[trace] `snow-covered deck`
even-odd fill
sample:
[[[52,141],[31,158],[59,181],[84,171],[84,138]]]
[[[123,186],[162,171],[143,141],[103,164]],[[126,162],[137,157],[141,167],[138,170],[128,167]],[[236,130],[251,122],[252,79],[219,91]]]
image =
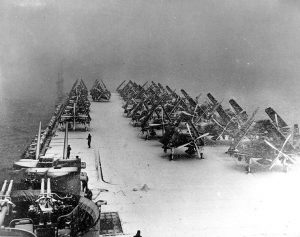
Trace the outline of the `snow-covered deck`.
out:
[[[299,222],[300,218],[300,168],[296,165],[287,173],[282,173],[280,168],[269,171],[258,169],[256,173],[246,175],[244,165],[236,160],[224,154],[226,147],[205,147],[204,154],[206,159],[202,160],[194,158],[179,158],[169,162],[168,156],[164,154],[158,141],[146,141],[138,137],[139,129],[131,126],[128,119],[122,116],[122,102],[117,94],[112,94],[111,102],[105,103],[91,103],[91,130],[87,132],[69,132],[69,143],[72,147],[71,158],[77,155],[88,165],[84,171],[89,175],[89,187],[93,192],[93,200],[107,200],[107,205],[102,207],[102,212],[118,212],[122,223],[124,235],[133,236],[139,229],[144,237],[177,236],[184,237],[251,236],[300,236]],[[52,141],[47,154],[56,156],[62,150],[63,134],[59,131]],[[88,149],[86,137],[90,131],[92,138],[92,148]],[[100,155],[101,169],[98,160],[98,150]],[[109,192],[99,192],[105,188]]]

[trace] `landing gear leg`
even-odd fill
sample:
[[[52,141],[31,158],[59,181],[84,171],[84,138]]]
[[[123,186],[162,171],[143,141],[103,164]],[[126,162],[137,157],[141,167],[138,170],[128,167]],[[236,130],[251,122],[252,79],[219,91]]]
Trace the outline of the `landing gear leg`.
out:
[[[145,140],[148,140],[149,138],[149,131],[147,129],[147,133],[145,137]]]
[[[283,159],[283,171],[286,172],[288,171],[288,167],[286,163],[286,159]]]
[[[247,173],[251,173],[251,158],[248,158],[248,164],[247,169]]]
[[[164,153],[167,153],[167,148],[164,147]]]
[[[169,155],[170,159],[168,160],[172,161],[174,158],[174,148],[171,148],[171,154]]]

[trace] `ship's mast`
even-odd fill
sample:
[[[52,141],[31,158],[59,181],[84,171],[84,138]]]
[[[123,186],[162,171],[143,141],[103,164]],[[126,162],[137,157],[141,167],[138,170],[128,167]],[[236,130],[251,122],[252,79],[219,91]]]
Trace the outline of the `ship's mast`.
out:
[[[62,100],[64,96],[64,80],[62,72],[58,73],[58,76],[56,84],[57,88],[57,102],[56,104],[60,103]]]

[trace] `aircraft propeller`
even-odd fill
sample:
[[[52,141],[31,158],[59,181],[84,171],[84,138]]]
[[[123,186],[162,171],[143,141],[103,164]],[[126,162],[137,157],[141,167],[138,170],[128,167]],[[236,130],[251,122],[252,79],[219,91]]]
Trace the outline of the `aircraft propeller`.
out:
[[[272,162],[270,167],[268,168],[271,169],[272,169],[275,164],[282,155],[284,157],[283,164],[285,165],[287,160],[288,160],[293,163],[294,163],[294,162],[293,158],[288,155],[284,153],[283,154],[283,150],[284,148],[291,136],[291,133],[286,139],[281,148],[281,150],[280,150],[273,145],[273,144],[266,140],[265,141],[264,139],[265,143],[278,152],[278,154],[274,160]]]
[[[187,125],[187,127],[189,134],[193,140],[178,147],[176,148],[181,148],[186,146],[192,143],[193,143],[197,152],[199,159],[201,156],[197,143],[196,145],[196,141],[200,139],[209,135],[209,133],[207,133],[203,134],[196,138],[194,138],[191,132],[189,124],[185,124]]]

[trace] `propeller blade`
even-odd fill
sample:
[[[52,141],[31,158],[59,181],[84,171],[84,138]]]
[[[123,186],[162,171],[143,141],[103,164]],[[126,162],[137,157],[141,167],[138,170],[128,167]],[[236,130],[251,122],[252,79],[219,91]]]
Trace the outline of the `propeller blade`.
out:
[[[198,156],[199,160],[201,157],[201,155],[198,147],[196,143],[194,141],[194,143]]]
[[[281,149],[276,157],[272,162],[269,168],[271,170],[280,157],[281,155],[282,157],[282,152],[286,144],[290,138],[291,137],[291,133],[286,139],[281,148]]]
[[[184,144],[177,147],[179,149],[188,145],[192,143],[192,141],[189,142]]]
[[[154,127],[164,125],[162,124],[149,124],[149,127]]]
[[[279,159],[281,157],[281,153],[279,152],[277,156],[275,158],[271,163],[270,167],[269,168],[270,171]]]
[[[289,140],[292,134],[290,134],[286,139],[282,146],[281,151],[282,151]]]
[[[293,163],[294,163],[294,160],[288,155],[284,153],[278,149],[272,144],[266,140],[264,140],[266,143],[267,144],[272,148],[278,152],[279,152],[279,153],[273,161],[270,167],[270,169],[272,168],[277,161],[281,155],[285,157],[285,158]]]
[[[189,124],[187,123],[186,125],[189,133],[192,139],[193,139],[193,138],[190,128]]]
[[[190,128],[189,124],[187,122],[186,126],[187,124],[187,128],[190,135],[193,140],[193,141],[192,140],[189,144],[192,142],[193,142],[196,150],[198,155],[199,160],[201,156],[197,143],[196,145],[196,142],[197,140],[210,134],[208,133],[202,134],[202,135],[195,139],[193,138]]]
[[[275,146],[266,140],[264,140],[266,144],[267,144],[272,148],[276,150],[278,150]]]
[[[186,125],[189,133],[191,137],[193,140],[194,141],[191,141],[182,145],[181,145],[176,148],[181,148],[186,146],[187,145],[192,144],[190,143],[194,143],[196,149],[199,157],[200,159],[200,153],[198,147],[196,143],[197,140],[210,134],[208,133],[206,133],[202,135],[195,139],[193,138],[190,128],[189,124],[187,123]]]
[[[204,133],[206,134],[203,134],[195,139],[196,140],[200,139],[201,138],[205,137],[209,135],[209,133]]]
[[[219,123],[216,119],[212,117],[212,119],[217,125],[223,129],[224,129],[224,126]]]
[[[149,124],[149,126],[154,126],[167,125],[169,123],[151,123],[153,124]]]
[[[266,143],[267,144],[274,149],[279,152],[283,154],[283,155],[287,155],[285,154],[281,151],[278,149],[272,144],[266,140],[264,140]],[[283,150],[284,147],[288,141],[291,136],[291,133],[286,139],[283,145],[281,150]]]
[[[181,111],[181,113],[187,115],[188,116],[192,116],[190,117],[194,116],[189,113],[185,111]]]

